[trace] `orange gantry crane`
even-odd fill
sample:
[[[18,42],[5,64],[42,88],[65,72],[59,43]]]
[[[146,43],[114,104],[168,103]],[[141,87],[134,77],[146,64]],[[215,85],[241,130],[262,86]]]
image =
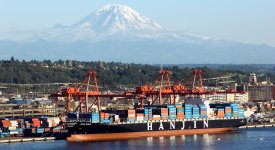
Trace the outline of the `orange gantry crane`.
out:
[[[79,100],[79,104],[75,109],[82,113],[83,102],[85,102],[85,112],[88,113],[93,105],[97,105],[98,111],[101,111],[101,105],[100,98],[103,97],[111,98],[116,97],[121,97],[130,98],[141,99],[141,107],[144,107],[144,102],[145,98],[151,98],[152,100],[151,105],[153,105],[158,101],[158,105],[169,104],[175,104],[176,100],[176,96],[198,95],[220,93],[237,93],[237,91],[231,90],[222,91],[212,90],[206,90],[203,88],[202,77],[202,70],[196,69],[193,72],[192,85],[188,86],[181,81],[176,84],[171,85],[170,76],[171,72],[167,70],[162,70],[160,73],[160,78],[152,84],[148,82],[144,85],[135,88],[135,90],[130,92],[128,91],[123,91],[122,94],[102,94],[99,89],[97,79],[97,74],[93,71],[89,71],[85,79],[80,84],[76,84],[72,86],[62,89],[61,92],[56,92],[51,94],[51,97],[66,97],[67,101],[67,112],[70,112],[70,104],[72,97],[75,100]],[[89,100],[93,101],[89,107]],[[90,81],[93,80],[93,82]]]
[[[84,99],[85,101],[85,112],[89,112],[89,99],[90,97],[94,97],[97,99],[93,100],[93,101],[91,106],[95,104],[97,105],[99,111],[100,109],[100,93],[97,81],[97,76],[96,72],[92,71],[89,71],[85,79],[79,84],[74,84],[73,86],[67,87],[61,90],[61,92],[55,92],[51,94],[51,97],[66,97],[67,101],[67,105],[66,111],[69,112],[70,112],[70,103],[72,98],[77,99],[79,100],[79,104],[76,109],[79,109],[79,112],[82,112],[83,102]],[[91,78],[93,81],[93,85],[91,85]]]

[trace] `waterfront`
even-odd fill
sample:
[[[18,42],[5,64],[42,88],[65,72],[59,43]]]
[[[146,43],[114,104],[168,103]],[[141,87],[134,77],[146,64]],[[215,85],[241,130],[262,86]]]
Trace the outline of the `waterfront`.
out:
[[[206,134],[202,135],[182,136],[160,137],[152,138],[151,137],[133,140],[112,141],[102,142],[90,142],[70,143],[63,140],[35,142],[18,143],[4,144],[0,144],[0,149],[7,149],[11,150],[16,149],[26,149],[30,150],[43,149],[57,149],[61,150],[70,149],[81,149],[85,150],[92,149],[148,149],[203,149],[207,150],[218,149],[239,149],[243,150],[248,149],[274,149],[275,147],[274,138],[275,140],[275,128],[259,128],[255,129],[240,129],[236,131],[228,133],[218,134]]]

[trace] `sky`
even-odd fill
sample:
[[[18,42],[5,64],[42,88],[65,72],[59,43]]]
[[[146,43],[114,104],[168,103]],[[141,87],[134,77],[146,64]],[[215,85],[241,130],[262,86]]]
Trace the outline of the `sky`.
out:
[[[141,14],[148,17],[168,29],[174,30],[178,30],[201,35],[210,37],[230,40],[254,44],[267,44],[275,47],[275,0],[232,0],[228,1],[214,0],[175,0],[171,1],[163,0],[152,1],[146,0],[82,0],[78,1],[74,0],[48,0],[44,1],[30,0],[0,0],[0,39],[8,39],[24,37],[30,33],[52,27],[57,24],[68,25],[72,25],[102,6],[109,3],[124,4],[129,6]]]

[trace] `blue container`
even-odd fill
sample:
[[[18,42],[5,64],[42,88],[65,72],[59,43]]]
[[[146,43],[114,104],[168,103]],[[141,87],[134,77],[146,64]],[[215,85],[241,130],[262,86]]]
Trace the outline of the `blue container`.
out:
[[[127,120],[131,122],[135,122],[136,120],[132,118],[128,118]]]
[[[169,108],[169,112],[176,112],[176,108]]]
[[[203,114],[202,113],[201,118],[208,118],[207,114]]]
[[[169,117],[169,119],[174,120],[177,118],[175,117]]]
[[[105,123],[109,123],[111,121],[109,119],[105,119],[101,122]]]
[[[185,116],[186,119],[191,119],[193,117],[189,116]]]
[[[175,108],[175,105],[169,104],[168,103],[167,108]]]
[[[225,113],[224,116],[225,117],[229,118],[233,116],[232,115],[231,113]]]
[[[201,117],[200,116],[199,114],[193,114],[193,118],[197,119]]]
[[[233,115],[233,117],[239,117],[239,113],[238,112],[234,112]]]
[[[44,128],[37,128],[36,131],[36,133],[44,133]]]

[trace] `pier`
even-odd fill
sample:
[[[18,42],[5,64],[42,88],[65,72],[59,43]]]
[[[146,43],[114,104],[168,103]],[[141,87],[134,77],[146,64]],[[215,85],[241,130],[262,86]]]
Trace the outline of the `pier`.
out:
[[[0,143],[8,143],[23,142],[29,142],[42,141],[55,140],[55,137],[26,137],[22,138],[6,138],[0,139]]]
[[[239,129],[243,129],[254,128],[268,128],[275,127],[275,124],[267,124],[261,125],[263,124],[260,124],[256,125],[248,125],[239,127]]]

